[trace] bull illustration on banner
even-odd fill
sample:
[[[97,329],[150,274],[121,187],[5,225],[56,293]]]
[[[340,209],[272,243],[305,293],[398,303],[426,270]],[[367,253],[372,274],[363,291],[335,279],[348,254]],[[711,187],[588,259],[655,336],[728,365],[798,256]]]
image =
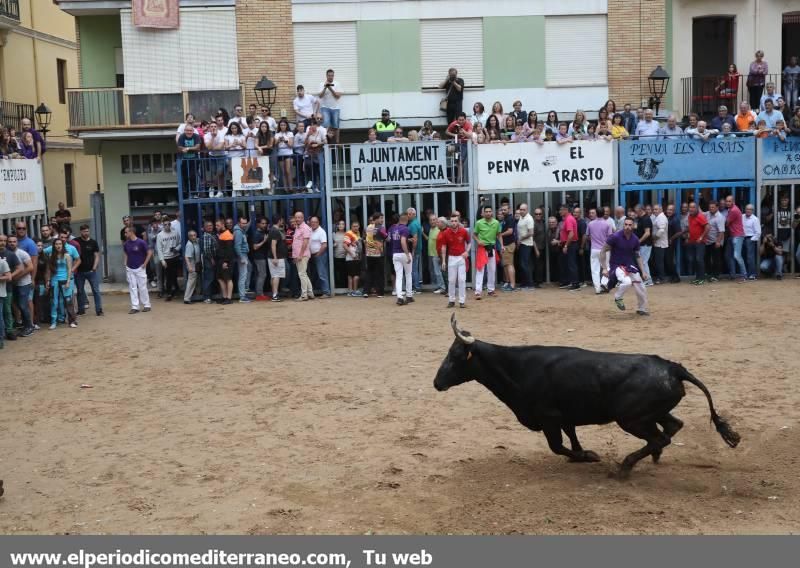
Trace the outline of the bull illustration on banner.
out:
[[[655,178],[658,173],[658,165],[662,164],[664,160],[658,160],[651,158],[644,158],[646,159],[634,160],[634,162],[638,167],[638,174],[641,178],[649,181]]]

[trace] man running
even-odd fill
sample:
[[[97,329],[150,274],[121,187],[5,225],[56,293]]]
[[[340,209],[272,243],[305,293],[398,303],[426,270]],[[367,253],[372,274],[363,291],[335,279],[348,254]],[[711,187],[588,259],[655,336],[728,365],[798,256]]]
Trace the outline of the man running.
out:
[[[648,277],[640,252],[639,240],[634,233],[633,220],[626,218],[623,225],[623,230],[612,234],[607,240],[601,252],[601,258],[605,258],[605,254],[610,252],[609,266],[603,268],[603,276],[607,277],[612,270],[619,284],[618,289],[615,294],[615,304],[621,310],[626,310],[623,298],[625,293],[632,285],[638,300],[637,315],[648,316],[647,295],[644,282]]]

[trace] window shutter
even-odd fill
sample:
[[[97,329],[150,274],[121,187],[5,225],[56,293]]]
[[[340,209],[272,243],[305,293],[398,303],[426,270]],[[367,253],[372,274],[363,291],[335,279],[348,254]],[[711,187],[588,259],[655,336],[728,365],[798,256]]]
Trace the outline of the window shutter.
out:
[[[545,41],[546,87],[573,86],[608,85],[607,71],[607,15],[574,15],[572,16],[548,16],[545,20]]]
[[[323,23],[293,23],[294,39],[295,71],[296,84],[303,84],[309,94],[317,95],[319,86],[325,79],[325,71],[332,68],[335,72],[335,81],[341,84],[343,91],[348,94],[358,93],[359,86],[356,22],[325,22]]]
[[[483,22],[481,18],[459,18],[451,19],[421,20],[420,25],[420,34],[422,66],[422,88],[437,87],[446,77],[449,68],[454,67],[458,70],[458,76],[463,79],[466,87],[480,87],[484,86],[483,61]]]

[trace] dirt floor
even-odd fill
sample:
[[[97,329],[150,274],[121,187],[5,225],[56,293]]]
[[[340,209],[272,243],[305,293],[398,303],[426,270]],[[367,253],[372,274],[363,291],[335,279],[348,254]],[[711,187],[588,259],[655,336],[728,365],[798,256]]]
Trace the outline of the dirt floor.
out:
[[[32,337],[7,344],[0,357],[3,409],[0,415],[0,474],[7,492],[0,502],[0,533],[467,533],[800,533],[800,365],[797,358],[800,280],[785,281],[650,288],[652,317],[646,321],[629,311],[617,312],[608,296],[552,290],[506,294],[457,310],[460,324],[482,340],[506,344],[562,344],[602,350],[655,353],[682,363],[708,386],[721,413],[731,418],[744,440],[736,450],[728,448],[710,425],[707,403],[700,391],[687,384],[687,395],[675,412],[686,424],[657,466],[643,460],[625,483],[607,478],[615,462],[643,444],[612,425],[579,428],[582,444],[603,456],[599,464],[572,464],[550,453],[542,434],[528,431],[481,385],[472,382],[438,394],[431,380],[453,339],[443,298],[426,292],[414,305],[400,308],[392,300],[341,298],[303,303],[193,306],[155,301],[152,313],[128,316],[125,296],[106,297],[106,317],[82,316],[79,329],[42,330]]]

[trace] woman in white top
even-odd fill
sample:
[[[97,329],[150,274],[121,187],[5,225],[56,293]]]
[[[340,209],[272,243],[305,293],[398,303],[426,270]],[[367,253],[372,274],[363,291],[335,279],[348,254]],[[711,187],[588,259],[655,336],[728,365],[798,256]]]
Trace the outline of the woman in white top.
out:
[[[244,157],[246,148],[246,139],[239,124],[237,122],[233,122],[229,127],[227,135],[225,137],[225,148],[229,158]]]
[[[249,157],[253,157],[257,156],[256,145],[256,138],[258,134],[258,129],[256,128],[254,118],[247,116],[246,121],[247,126],[243,131],[246,141],[246,155]]]
[[[294,136],[289,127],[288,121],[283,117],[278,123],[278,129],[274,136],[278,158],[283,176],[284,188],[287,189],[293,187],[293,154]]]
[[[473,106],[473,114],[470,119],[473,125],[473,129],[478,124],[484,126],[488,117],[485,111],[484,105],[480,102],[476,102]]]
[[[558,131],[559,125],[559,120],[556,111],[552,110],[548,112],[547,119],[544,125],[545,131],[549,131],[553,133],[554,137]]]
[[[505,117],[502,104],[497,100],[492,107],[492,113],[497,119],[499,124],[503,124]]]

